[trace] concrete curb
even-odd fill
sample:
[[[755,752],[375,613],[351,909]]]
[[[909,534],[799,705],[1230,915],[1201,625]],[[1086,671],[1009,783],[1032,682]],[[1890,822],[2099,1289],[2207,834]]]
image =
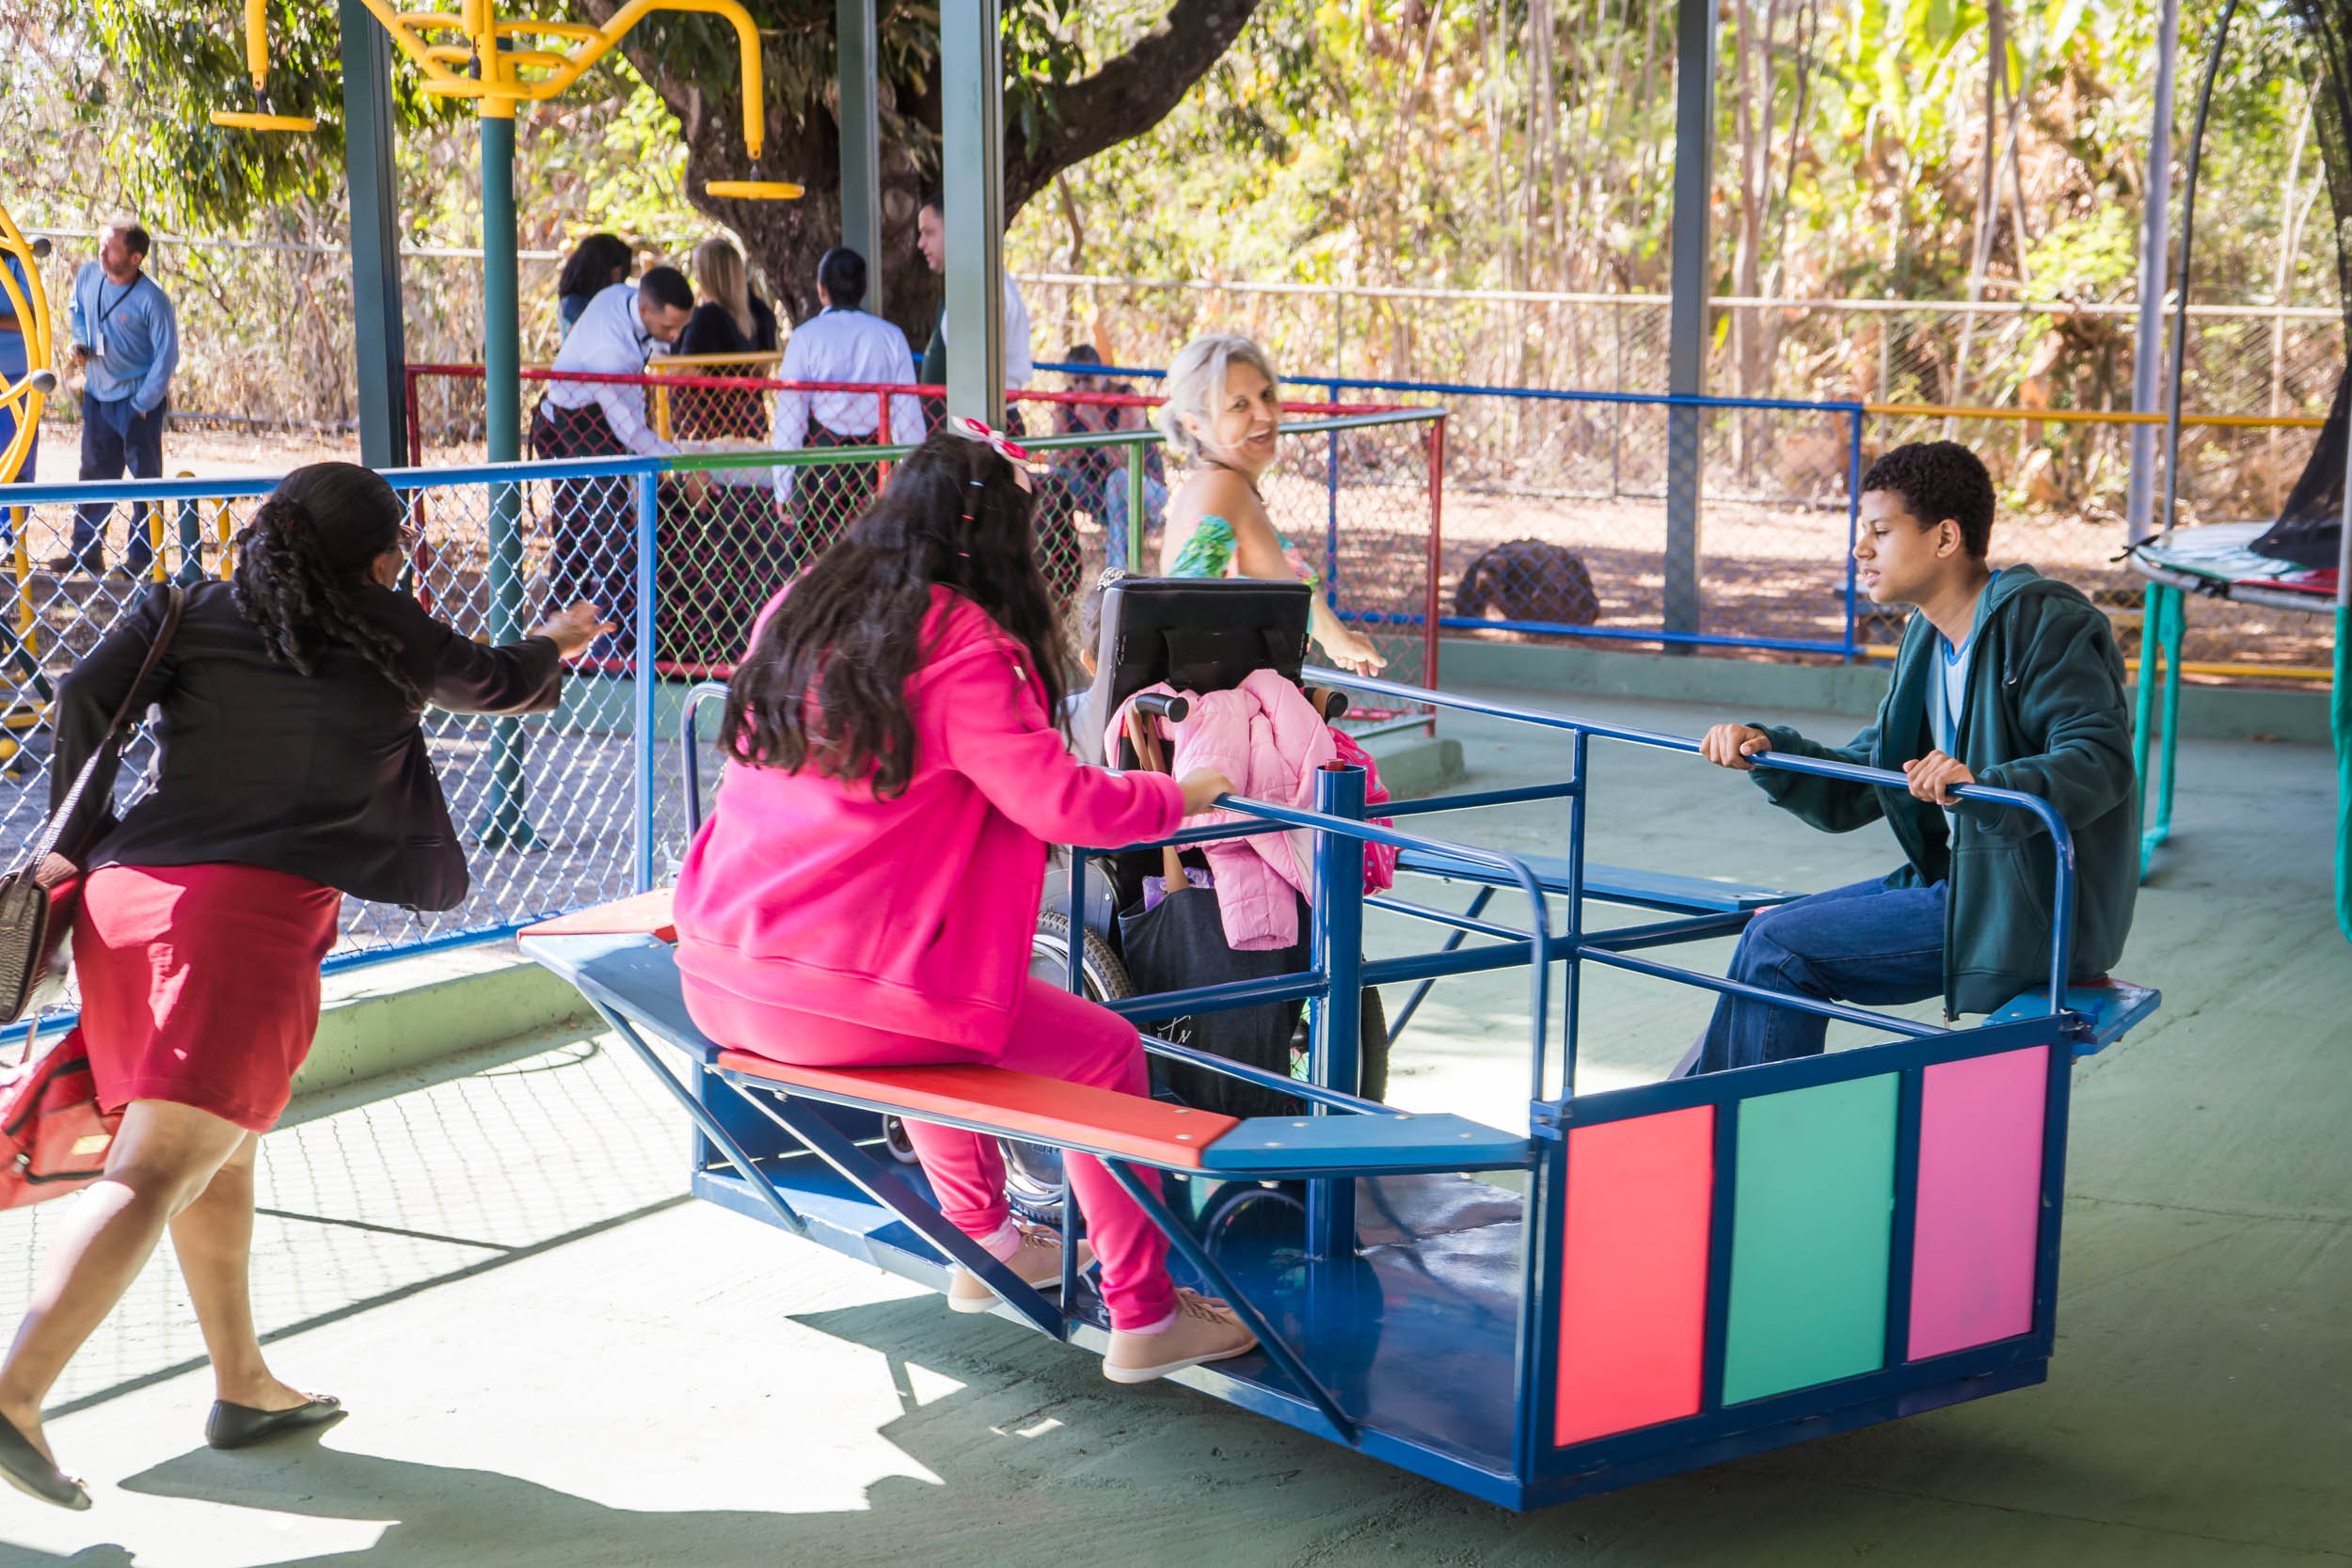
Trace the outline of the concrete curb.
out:
[[[1428,797],[1468,781],[1462,747],[1458,740],[1426,736],[1415,731],[1374,737],[1363,745],[1375,761],[1382,783],[1394,800]]]
[[[311,1052],[293,1080],[295,1100],[342,1093],[356,1085],[520,1037],[536,1037],[589,1024],[596,1017],[575,988],[516,954],[509,942],[498,942],[399,959],[331,977]]]
[[[1449,638],[1440,643],[1440,684],[1456,688],[1499,687],[1570,694],[1709,703],[1734,721],[1766,717],[1775,710],[1824,711],[1866,720],[1874,714],[1891,675],[1884,663],[1855,665],[1771,663],[1736,658],[1626,653],[1544,644]],[[2257,736],[2284,742],[2319,745],[2330,743],[2328,692],[2183,685],[2179,734],[2200,739],[2243,740]]]

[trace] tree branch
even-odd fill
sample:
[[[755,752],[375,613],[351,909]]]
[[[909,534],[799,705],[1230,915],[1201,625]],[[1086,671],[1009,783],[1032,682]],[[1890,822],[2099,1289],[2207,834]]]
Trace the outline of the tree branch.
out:
[[[1009,217],[1058,172],[1152,128],[1179,103],[1188,90],[1230,47],[1257,8],[1259,0],[1177,0],[1165,17],[1123,54],[1104,63],[1095,73],[1055,93],[1038,137],[1020,146],[1008,144],[1004,197]]]

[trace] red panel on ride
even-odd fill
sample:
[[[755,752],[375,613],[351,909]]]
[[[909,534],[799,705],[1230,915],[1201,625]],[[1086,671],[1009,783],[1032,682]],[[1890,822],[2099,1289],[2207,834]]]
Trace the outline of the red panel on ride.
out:
[[[2042,1179],[2049,1050],[2036,1047],[1925,1068],[1921,1101],[1909,1355],[1915,1361],[2030,1331],[2042,1218]]]
[[[519,936],[650,934],[666,942],[675,942],[676,933],[673,916],[674,889],[666,888],[551,918],[523,928]]]
[[[1073,1144],[1174,1167],[1199,1168],[1202,1150],[1239,1124],[1236,1118],[1043,1076],[974,1064],[843,1069],[795,1067],[742,1052],[725,1051],[717,1058],[720,1069],[821,1094],[847,1096],[923,1120],[927,1112],[978,1122],[1027,1139],[1066,1146]]]
[[[1567,1140],[1555,1445],[1563,1446],[1698,1413],[1701,1403],[1713,1166],[1714,1106],[1698,1107],[1571,1129]]]

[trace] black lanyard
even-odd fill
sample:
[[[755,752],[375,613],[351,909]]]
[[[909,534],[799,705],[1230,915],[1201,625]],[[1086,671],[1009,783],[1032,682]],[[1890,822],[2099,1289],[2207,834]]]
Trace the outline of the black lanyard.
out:
[[[95,288],[95,302],[98,308],[92,328],[94,334],[102,330],[110,314],[136,290],[141,277],[135,277],[123,290],[112,306],[106,305],[103,300],[103,289],[106,279],[102,272]]]

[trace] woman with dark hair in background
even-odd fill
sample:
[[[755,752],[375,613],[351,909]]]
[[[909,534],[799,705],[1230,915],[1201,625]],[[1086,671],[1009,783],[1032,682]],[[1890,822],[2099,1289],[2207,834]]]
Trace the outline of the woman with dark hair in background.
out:
[[[459,713],[516,714],[552,709],[559,697],[561,664],[608,628],[596,606],[575,603],[512,645],[489,647],[436,620],[396,584],[404,565],[405,504],[381,475],[351,464],[320,463],[289,473],[237,536],[234,578],[188,588],[178,631],[142,689],[130,691],[167,611],[168,590],[156,588],[58,685],[52,806],[96,748],[119,703],[161,705],[153,786],[117,821],[112,813],[116,758],[103,758],[60,843],[84,848],[85,876],[72,949],[83,1001],[75,1044],[87,1052],[101,1110],[121,1117],[103,1175],[68,1215],[0,1371],[0,1478],[61,1507],[87,1508],[87,1493],[55,1466],[41,1432],[41,1402],[69,1360],[114,1307],[168,1227],[214,1368],[217,1395],[205,1437],[223,1449],[340,1415],[336,1400],[303,1394],[271,1373],[254,1331],[248,1277],[258,1139],[279,1117],[319,1022],[321,960],[335,941],[342,895],[435,911],[454,908],[469,892],[466,861],[429,757],[419,717],[426,703]]]
[[[1062,639],[1035,556],[1025,455],[975,421],[954,420],[932,434],[894,473],[883,494],[788,592],[771,600],[732,680],[721,735],[735,764],[679,874],[675,907],[685,1004],[712,1039],[791,1064],[834,1067],[977,1062],[1145,1096],[1146,1060],[1134,1024],[1028,971],[1048,841],[1104,847],[1164,837],[1232,787],[1218,773],[1115,772],[1077,763],[1051,719],[1062,701]],[[1225,1304],[1173,1286],[1165,1265],[1166,1238],[1097,1160],[1069,1156],[1069,1180],[1090,1234],[1077,1266],[1099,1253],[1113,1330],[1104,1370],[1114,1381],[1139,1382],[1253,1349],[1255,1338]],[[1061,1278],[1061,1239],[1051,1227],[1017,1226],[1006,1203],[1004,1161],[995,1138],[912,1119],[906,1126],[946,1219],[1026,1282],[1052,1291]],[[998,1298],[975,1273],[956,1269],[947,1297],[953,1310],[986,1312]]]
[[[566,337],[594,296],[605,289],[627,280],[634,267],[635,252],[628,243],[610,233],[596,232],[582,238],[566,260],[558,277],[559,341]]]

